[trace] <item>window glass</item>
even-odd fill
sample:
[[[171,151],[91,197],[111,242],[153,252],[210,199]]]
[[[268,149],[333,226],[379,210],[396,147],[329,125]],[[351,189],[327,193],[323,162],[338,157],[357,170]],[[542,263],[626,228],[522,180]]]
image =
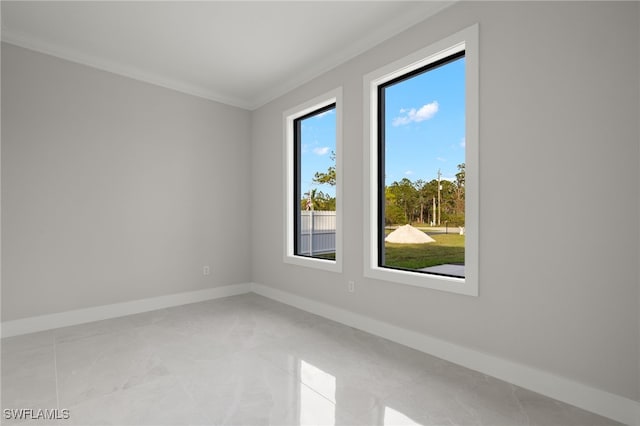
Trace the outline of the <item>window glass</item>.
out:
[[[378,86],[378,147],[379,232],[378,264],[382,267],[439,275],[464,278],[465,250],[465,52],[461,51],[395,78]]]
[[[336,204],[336,104],[330,104],[294,120],[294,148],[295,154],[294,173],[295,177],[294,188],[295,215],[294,232],[294,254],[298,256],[312,257],[322,259],[335,260],[336,252],[336,229],[337,225]]]

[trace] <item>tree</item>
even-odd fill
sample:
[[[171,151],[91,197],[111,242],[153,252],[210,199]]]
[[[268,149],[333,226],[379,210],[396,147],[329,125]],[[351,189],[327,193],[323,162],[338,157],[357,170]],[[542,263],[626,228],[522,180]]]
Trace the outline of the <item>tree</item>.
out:
[[[419,191],[425,199],[426,203],[425,209],[427,214],[427,223],[436,222],[437,218],[437,206],[434,211],[434,199],[437,199],[438,187],[438,183],[437,179],[432,179],[432,180],[423,184]]]
[[[460,188],[464,188],[465,182],[465,172],[466,164],[462,163],[457,165],[458,171],[458,173],[456,173],[456,185]]]
[[[405,222],[406,220],[403,209],[397,205],[396,195],[393,190],[389,187],[385,187],[385,224],[388,225],[399,224]]]
[[[336,207],[336,202],[335,198],[325,193],[314,188],[304,194],[302,199],[300,201],[301,210],[329,211],[335,211]]]
[[[327,184],[332,186],[336,186],[336,170],[335,165],[336,155],[334,151],[331,151],[330,159],[334,162],[334,165],[330,166],[325,173],[320,172],[316,172],[314,175],[313,182],[319,184]]]
[[[336,211],[336,198],[314,188],[304,194],[302,200],[300,201],[302,210],[309,210],[312,208],[313,210],[332,211]],[[334,164],[328,168],[326,172],[316,172],[312,180],[314,184],[336,186],[336,172],[335,163],[336,155],[334,151],[332,151],[330,157]]]
[[[419,208],[418,213],[419,211],[419,223],[424,223],[424,215],[425,207],[428,202],[428,198],[423,190],[425,183],[423,180],[420,179],[413,183],[414,188],[416,189],[417,195],[417,200]]]
[[[417,180],[413,182],[406,178],[385,187],[385,224],[400,224],[416,222],[436,222],[438,207],[440,208],[442,223],[447,222],[451,226],[464,226],[465,220],[465,163],[458,164],[458,172],[454,181],[433,179],[428,182]],[[436,205],[439,183],[441,187],[440,194],[440,206]]]
[[[455,214],[458,216],[462,216],[463,220],[461,225],[464,225],[465,203],[465,184],[466,178],[465,167],[466,167],[465,163],[462,163],[457,166],[458,170],[455,183],[456,187]]]
[[[399,182],[393,182],[389,187],[391,194],[393,194],[395,201],[395,205],[402,209],[404,216],[403,223],[410,223],[415,219],[418,213],[418,193],[413,183],[408,178],[404,178]]]

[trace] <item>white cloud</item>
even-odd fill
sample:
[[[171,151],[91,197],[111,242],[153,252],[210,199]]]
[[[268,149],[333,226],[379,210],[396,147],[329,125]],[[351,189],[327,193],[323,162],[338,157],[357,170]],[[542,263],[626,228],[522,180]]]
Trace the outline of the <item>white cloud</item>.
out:
[[[460,146],[460,147],[464,148],[466,145],[466,137],[464,137],[461,139]]]
[[[404,174],[408,176],[412,175],[415,173],[411,170],[406,170]]]
[[[441,162],[446,162],[447,160],[445,158],[441,157],[437,157],[436,159]]]
[[[326,155],[328,152],[329,154],[330,149],[329,147],[317,147],[313,149],[313,153],[319,156]]]
[[[397,126],[404,125],[414,122],[419,122],[430,119],[437,113],[439,109],[439,105],[437,101],[432,102],[424,105],[418,109],[413,108],[409,109],[401,109],[400,112],[401,115],[393,119],[392,124],[393,126]]]

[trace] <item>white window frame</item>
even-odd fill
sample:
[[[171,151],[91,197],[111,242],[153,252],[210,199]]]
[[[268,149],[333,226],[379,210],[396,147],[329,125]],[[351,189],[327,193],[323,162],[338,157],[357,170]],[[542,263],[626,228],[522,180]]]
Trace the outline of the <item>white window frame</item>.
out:
[[[365,246],[364,261],[364,275],[370,278],[478,297],[479,214],[479,126],[478,25],[476,24],[430,45],[399,60],[382,67],[364,76],[363,80],[364,108],[364,231]],[[466,115],[465,172],[465,278],[460,278],[387,268],[378,265],[378,170],[378,137],[377,130],[378,86],[405,74],[456,53],[465,50]]]
[[[284,255],[283,259],[285,263],[337,272],[342,272],[342,233],[343,227],[342,198],[342,86],[301,104],[284,112],[283,117],[284,148],[285,158],[284,188],[285,200],[285,220],[284,224],[285,234]],[[335,260],[314,258],[305,256],[295,255],[294,250],[294,229],[295,213],[293,208],[294,204],[294,142],[294,120],[335,102],[336,134],[336,184],[335,188],[336,196],[336,253]]]

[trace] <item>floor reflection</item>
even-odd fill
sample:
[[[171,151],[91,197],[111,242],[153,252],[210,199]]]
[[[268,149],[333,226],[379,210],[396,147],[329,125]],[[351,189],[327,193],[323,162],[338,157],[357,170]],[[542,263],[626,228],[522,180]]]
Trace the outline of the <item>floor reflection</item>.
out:
[[[336,393],[336,377],[301,359],[300,364],[300,375],[301,381],[321,394],[330,400],[331,402],[336,403],[335,395]]]
[[[300,359],[299,366],[299,376],[301,380],[299,383],[299,415],[300,425],[335,425],[335,408],[336,378],[330,374]]]
[[[347,383],[338,384],[338,380],[335,376],[304,360],[298,360],[297,367],[299,380],[297,383],[298,415],[299,425],[337,425],[345,422],[336,417],[336,409],[346,410],[353,401],[346,400],[338,401],[336,397],[338,385],[349,387]],[[370,425],[395,426],[401,425],[410,426],[420,426],[420,424],[412,419],[407,415],[376,400],[369,400],[373,407],[379,407],[371,410]]]
[[[406,426],[421,426],[421,424],[416,422],[406,415],[388,406],[384,408],[384,419],[383,426],[397,426],[401,425]]]

